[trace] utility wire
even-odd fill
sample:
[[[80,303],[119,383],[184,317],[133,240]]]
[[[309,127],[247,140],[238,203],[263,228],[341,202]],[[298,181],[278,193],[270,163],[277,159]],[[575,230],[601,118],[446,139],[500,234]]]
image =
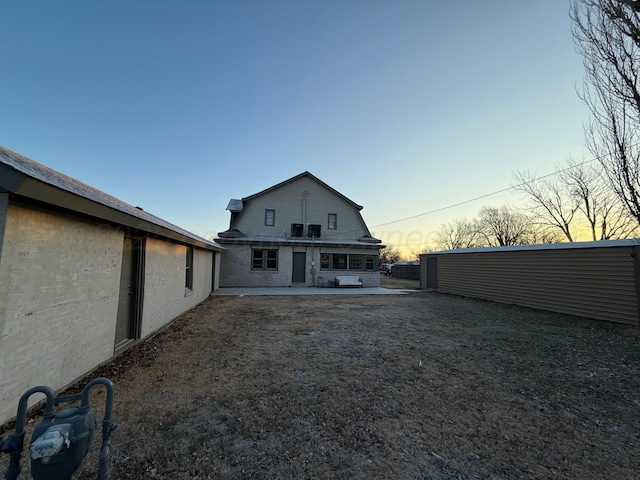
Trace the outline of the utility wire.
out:
[[[572,165],[565,168],[533,179],[522,183],[495,191],[473,198],[425,212],[408,217],[372,226],[371,228],[375,228],[392,224],[424,216],[466,204],[512,190],[516,190],[517,189],[535,182],[558,174],[563,172],[592,162],[598,159],[597,157],[582,162],[578,164]]]
[[[429,211],[395,220],[379,224],[369,227],[371,229],[405,221],[432,214],[470,203],[502,193],[520,188],[538,181],[587,164],[606,157],[613,154],[615,152],[608,152],[608,153],[589,159],[579,163],[568,166],[564,168],[539,177],[536,177],[528,181],[485,194],[474,198],[451,204]],[[630,146],[630,148],[640,146],[640,142]],[[351,232],[348,232],[342,232],[340,235]],[[332,236],[330,235],[326,235],[325,237]],[[353,231],[358,231],[354,229]]]

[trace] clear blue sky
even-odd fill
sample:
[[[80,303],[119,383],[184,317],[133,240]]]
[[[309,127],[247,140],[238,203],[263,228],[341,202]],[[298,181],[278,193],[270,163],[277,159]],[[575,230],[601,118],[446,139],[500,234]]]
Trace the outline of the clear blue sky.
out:
[[[22,1],[1,2],[0,144],[209,239],[228,227],[227,200],[247,196],[307,170],[365,208],[361,213],[375,236],[406,249],[418,249],[443,222],[474,216],[483,205],[517,204],[519,196],[504,194],[402,222],[379,225],[438,209],[510,186],[514,169],[549,173],[568,156],[585,157],[582,126],[588,113],[575,93],[583,78],[583,67],[570,35],[569,0],[440,0],[232,0]]]

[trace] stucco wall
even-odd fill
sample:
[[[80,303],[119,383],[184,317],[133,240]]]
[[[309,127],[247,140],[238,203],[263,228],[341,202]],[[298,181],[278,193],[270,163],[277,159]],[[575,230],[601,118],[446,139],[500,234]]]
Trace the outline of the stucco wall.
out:
[[[212,281],[212,252],[200,249],[194,249],[193,266],[193,288],[190,292],[185,290],[185,278],[186,246],[149,238],[146,243],[145,278],[142,329],[142,337],[146,336],[160,328],[185,311],[193,307],[208,297],[211,291]]]
[[[18,399],[28,388],[42,384],[60,388],[112,356],[124,233],[109,227],[16,206],[9,205],[7,215],[0,267],[0,366],[0,421],[14,415]]]

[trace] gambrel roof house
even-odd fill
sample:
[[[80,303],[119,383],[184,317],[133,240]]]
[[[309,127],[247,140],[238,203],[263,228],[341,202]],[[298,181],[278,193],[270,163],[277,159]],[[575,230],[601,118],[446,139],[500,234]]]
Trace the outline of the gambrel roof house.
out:
[[[231,216],[229,229],[220,233],[216,241],[227,249],[221,270],[220,287],[253,287],[330,286],[338,275],[357,275],[365,287],[376,287],[380,285],[378,269],[378,252],[383,246],[379,240],[372,237],[360,213],[363,208],[310,173],[304,172],[253,195],[240,199],[232,199],[227,206]]]
[[[47,385],[56,390],[66,386],[132,345],[163,327],[180,314],[198,304],[217,288],[221,253],[224,248],[87,185],[5,148],[0,146],[0,366],[0,423],[14,415],[17,401],[27,388],[37,385]]]

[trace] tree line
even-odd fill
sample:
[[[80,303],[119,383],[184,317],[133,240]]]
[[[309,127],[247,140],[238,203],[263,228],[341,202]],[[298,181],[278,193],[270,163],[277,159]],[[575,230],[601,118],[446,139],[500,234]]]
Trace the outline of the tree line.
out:
[[[516,182],[512,188],[523,194],[524,200],[522,207],[505,206],[497,207],[485,206],[479,212],[476,218],[457,220],[441,225],[433,243],[435,249],[447,249],[551,243],[566,241],[591,240],[595,241],[636,237],[640,230],[640,223],[637,217],[630,211],[611,185],[601,164],[593,161],[579,163],[569,158],[553,175],[538,178],[535,173],[516,171],[513,175]]]

